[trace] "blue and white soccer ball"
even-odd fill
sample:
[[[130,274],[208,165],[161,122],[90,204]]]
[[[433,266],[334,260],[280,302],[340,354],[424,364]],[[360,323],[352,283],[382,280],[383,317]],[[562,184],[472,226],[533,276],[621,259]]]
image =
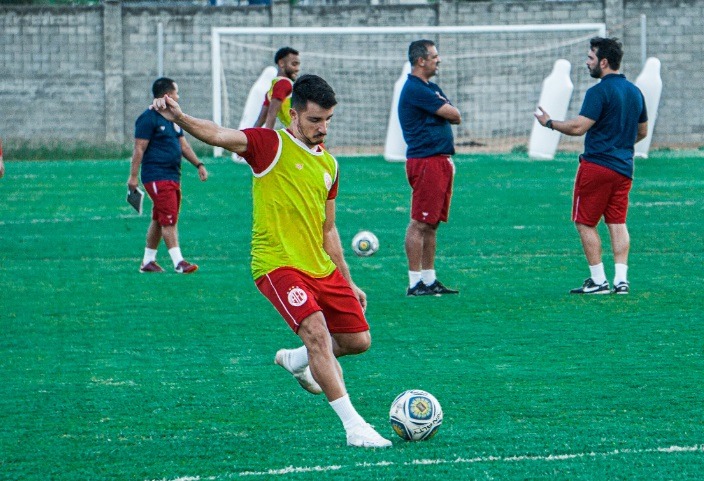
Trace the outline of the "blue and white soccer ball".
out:
[[[390,413],[390,422],[395,433],[404,440],[413,441],[427,440],[435,436],[443,420],[443,411],[437,399],[428,392],[421,390],[407,390],[396,397],[391,406]]]
[[[352,240],[352,249],[357,256],[366,257],[373,255],[379,248],[379,242],[376,236],[371,231],[361,231],[355,235]]]

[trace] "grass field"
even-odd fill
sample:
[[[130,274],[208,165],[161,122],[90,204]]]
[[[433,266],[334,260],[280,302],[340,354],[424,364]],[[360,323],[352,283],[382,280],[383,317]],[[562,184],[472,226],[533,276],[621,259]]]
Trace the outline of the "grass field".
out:
[[[704,185],[704,153],[657,153],[638,163],[629,216],[632,245],[630,264],[631,296],[579,297],[566,293],[589,275],[576,232],[569,219],[572,182],[577,163],[571,154],[550,162],[529,162],[525,156],[459,156],[451,221],[440,230],[437,269],[444,283],[462,289],[459,296],[409,299],[404,296],[407,279],[403,242],[409,197],[402,164],[389,164],[378,158],[341,158],[341,191],[338,201],[338,223],[355,281],[368,292],[373,345],[369,353],[341,360],[351,397],[359,412],[395,443],[388,451],[346,448],[342,426],[323,398],[307,394],[272,360],[276,349],[300,344],[255,287],[248,272],[251,210],[249,169],[222,159],[205,159],[212,178],[200,184],[194,170],[184,165],[184,203],[179,227],[184,255],[202,268],[193,276],[138,274],[148,217],[135,215],[124,201],[128,161],[9,162],[0,192],[0,480],[35,480],[432,479],[455,480],[478,479],[704,479],[704,303],[702,296]],[[433,441],[406,444],[393,435],[387,419],[390,403],[399,392],[411,388],[427,389],[440,400],[446,421]],[[370,229],[380,238],[381,250],[372,258],[354,258],[347,244],[360,229]],[[608,277],[614,276],[607,235],[605,261]],[[171,265],[163,244],[158,259]]]

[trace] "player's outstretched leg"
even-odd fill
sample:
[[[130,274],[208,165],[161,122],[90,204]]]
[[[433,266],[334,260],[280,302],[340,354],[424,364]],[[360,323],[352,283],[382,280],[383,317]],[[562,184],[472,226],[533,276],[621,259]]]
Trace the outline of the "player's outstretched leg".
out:
[[[392,446],[392,442],[384,438],[370,425],[359,415],[351,403],[349,396],[346,394],[342,397],[330,402],[330,405],[340,418],[346,431],[347,446],[371,448],[383,448]]]
[[[321,394],[322,390],[318,383],[314,379],[310,371],[307,360],[307,355],[305,351],[305,345],[299,348],[291,350],[285,349],[278,350],[275,356],[275,364],[279,365],[291,373],[298,382],[304,389],[313,394]],[[305,355],[305,364],[302,363],[303,359]]]
[[[346,441],[348,446],[368,448],[384,448],[393,446],[391,441],[383,437],[369,424],[360,416],[350,401],[349,395],[345,393],[343,396],[328,402],[339,417],[342,423],[346,433]],[[330,395],[327,391],[325,395]]]
[[[288,362],[293,368],[300,368],[308,361],[312,373],[325,394],[329,403],[340,419],[346,432],[347,445],[368,448],[379,448],[391,446],[391,442],[378,434],[355,410],[346,391],[341,371],[336,356],[359,353],[367,350],[371,342],[368,331],[345,334],[337,334],[335,338],[330,335],[326,321],[321,311],[316,311],[301,322],[297,333],[306,346],[290,352],[289,356],[283,353],[279,356],[283,362]]]
[[[392,445],[391,441],[382,437],[372,426],[365,422],[347,430],[347,445],[349,446],[371,448],[382,448],[391,447]]]

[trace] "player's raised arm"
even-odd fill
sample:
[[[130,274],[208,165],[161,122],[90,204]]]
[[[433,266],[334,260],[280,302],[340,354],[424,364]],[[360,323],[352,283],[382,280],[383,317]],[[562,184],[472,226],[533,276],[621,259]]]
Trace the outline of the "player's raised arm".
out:
[[[247,139],[244,133],[238,130],[222,127],[211,121],[190,116],[184,113],[177,102],[166,94],[163,97],[154,99],[152,104],[152,108],[167,119],[176,123],[186,131],[200,140],[214,146],[222,147],[232,152],[241,153],[247,150]]]

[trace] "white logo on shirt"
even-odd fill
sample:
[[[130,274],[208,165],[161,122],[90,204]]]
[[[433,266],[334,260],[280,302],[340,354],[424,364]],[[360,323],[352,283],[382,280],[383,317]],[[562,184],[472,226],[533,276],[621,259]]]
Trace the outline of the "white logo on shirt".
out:
[[[333,181],[331,176],[329,173],[325,172],[324,175],[324,181],[326,188],[329,191],[331,189]]]
[[[180,133],[181,131],[180,125],[179,127],[178,125],[174,123],[174,128],[177,133]]]
[[[160,130],[163,131],[165,130],[165,126],[161,125],[163,126],[159,126]]]
[[[307,300],[307,296],[306,292],[299,287],[295,286],[290,289],[288,293],[288,302],[293,306],[298,307],[304,304]]]

